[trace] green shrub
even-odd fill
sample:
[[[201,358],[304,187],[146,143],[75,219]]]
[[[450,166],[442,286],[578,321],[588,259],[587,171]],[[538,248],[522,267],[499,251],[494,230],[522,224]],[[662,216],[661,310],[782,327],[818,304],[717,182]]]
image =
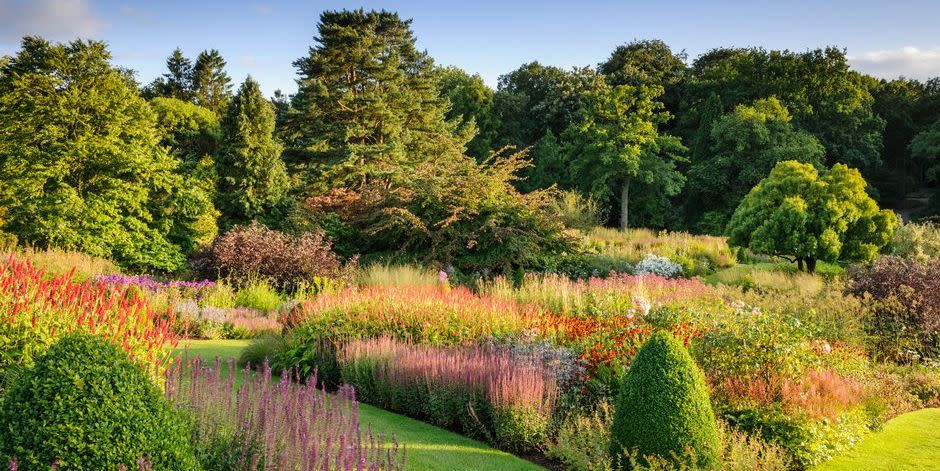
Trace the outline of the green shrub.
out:
[[[131,466],[144,456],[152,461],[154,470],[190,470],[197,469],[187,430],[182,420],[140,366],[132,362],[126,352],[100,338],[83,334],[72,334],[64,337],[36,360],[35,365],[16,381],[0,408],[0,460],[4,463],[17,457],[21,469],[45,469],[57,459],[64,470],[117,470],[120,465]]]
[[[678,462],[688,461],[693,454],[697,465],[708,465],[718,460],[719,438],[704,376],[680,341],[668,333],[661,331],[654,334],[639,351],[622,383],[612,428],[611,452],[618,457],[623,457],[624,450],[637,453],[641,457],[653,455]]]
[[[262,311],[276,311],[283,301],[281,296],[276,289],[267,282],[261,279],[256,279],[251,281],[239,289],[235,296],[234,303],[236,307],[245,307]]]
[[[914,223],[909,223],[901,226],[896,230],[890,248],[890,253],[895,256],[914,259],[923,262],[940,257],[940,226],[927,223],[922,224]]]
[[[613,420],[612,408],[606,400],[601,400],[593,411],[575,411],[567,416],[560,424],[555,438],[549,445],[546,451],[546,456],[560,461],[565,464],[566,469],[573,471],[608,471],[612,469],[612,462],[610,450],[612,420]]]
[[[855,445],[869,430],[870,419],[866,411],[861,408],[844,412],[834,419],[814,419],[806,416],[789,414],[777,409],[746,408],[735,411],[728,411],[724,414],[741,429],[761,436],[766,442],[778,445],[786,449],[791,464],[799,469],[805,469],[826,461]]]

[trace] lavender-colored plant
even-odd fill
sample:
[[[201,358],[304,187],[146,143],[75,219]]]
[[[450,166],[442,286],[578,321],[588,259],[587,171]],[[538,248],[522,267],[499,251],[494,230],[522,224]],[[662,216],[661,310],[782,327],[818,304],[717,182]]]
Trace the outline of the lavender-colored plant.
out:
[[[260,372],[253,372],[248,366],[243,370],[241,384],[236,383],[234,359],[224,366],[218,361],[208,366],[198,358],[185,368],[181,361],[168,371],[166,393],[168,399],[187,413],[194,423],[194,444],[197,448],[221,450],[234,468],[252,470],[383,470],[396,471],[404,469],[405,451],[393,438],[388,445],[382,436],[374,434],[370,426],[364,434],[358,418],[358,404],[352,386],[343,386],[335,396],[317,388],[316,375],[302,384],[289,370],[283,373],[279,381],[273,380],[270,366],[266,362]]]

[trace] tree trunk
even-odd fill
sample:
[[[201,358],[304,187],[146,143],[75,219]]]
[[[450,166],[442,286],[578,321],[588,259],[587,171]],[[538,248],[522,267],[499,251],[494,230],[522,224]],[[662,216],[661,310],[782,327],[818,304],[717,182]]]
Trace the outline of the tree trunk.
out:
[[[798,271],[804,271],[804,266],[803,259],[801,258],[797,258]]]
[[[815,273],[816,266],[817,260],[814,258],[808,258],[806,262],[807,270],[807,272],[811,273]]]
[[[621,211],[620,226],[621,230],[627,230],[629,227],[629,198],[630,178],[627,178],[622,188],[621,197]]]

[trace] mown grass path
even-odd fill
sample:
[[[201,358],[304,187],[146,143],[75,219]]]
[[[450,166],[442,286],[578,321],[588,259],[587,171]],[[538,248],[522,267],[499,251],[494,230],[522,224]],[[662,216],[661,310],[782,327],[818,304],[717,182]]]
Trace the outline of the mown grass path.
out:
[[[491,448],[485,444],[425,423],[364,404],[359,404],[360,420],[365,428],[370,423],[375,431],[394,435],[399,442],[405,445],[407,456],[406,469],[416,471],[461,471],[465,470],[496,471],[517,471],[540,470],[539,466],[510,454]],[[231,357],[237,357],[250,342],[235,340],[194,340],[182,342],[174,354],[181,355],[187,350],[190,357],[199,355],[208,362],[218,358],[225,360]]]
[[[813,471],[847,471],[852,470],[875,471],[903,470],[907,471],[932,470],[940,470],[940,409],[924,409],[899,416],[888,422],[883,429],[870,435],[847,453],[817,467]]]

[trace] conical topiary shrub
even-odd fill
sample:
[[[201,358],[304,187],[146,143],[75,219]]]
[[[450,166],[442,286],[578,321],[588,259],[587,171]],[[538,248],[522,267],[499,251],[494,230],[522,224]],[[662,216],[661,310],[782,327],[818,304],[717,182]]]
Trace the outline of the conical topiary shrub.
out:
[[[696,466],[709,466],[718,460],[719,436],[704,376],[682,343],[667,332],[658,332],[652,336],[640,350],[623,380],[616,408],[611,437],[611,450],[616,462],[628,468],[626,453],[634,453],[641,464],[646,464],[644,457],[654,455],[667,460],[687,462],[694,460]]]

